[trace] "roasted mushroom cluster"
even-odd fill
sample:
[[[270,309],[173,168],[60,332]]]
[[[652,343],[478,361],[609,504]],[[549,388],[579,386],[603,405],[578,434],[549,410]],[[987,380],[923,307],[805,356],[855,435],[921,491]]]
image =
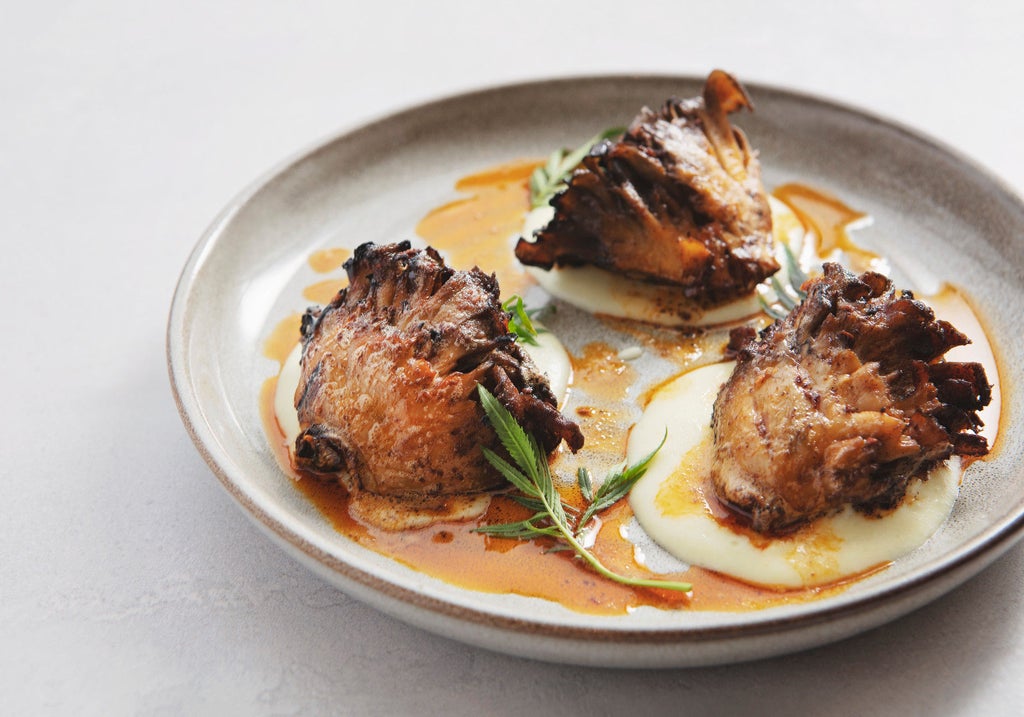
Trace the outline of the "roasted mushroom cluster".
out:
[[[555,218],[531,240],[521,239],[514,250],[522,264],[539,267],[592,265],[639,280],[678,287],[687,298],[706,307],[752,293],[756,285],[780,268],[773,255],[770,207],[761,179],[758,160],[742,131],[730,125],[727,114],[752,105],[740,84],[727,73],[716,70],[709,76],[701,97],[668,100],[660,110],[643,109],[619,140],[598,143],[571,176],[566,190],[552,199]]]
[[[302,323],[302,373],[294,399],[302,432],[295,441],[295,462],[299,469],[339,477],[353,488],[384,496],[418,497],[477,492],[501,486],[503,479],[483,458],[481,445],[500,451],[495,434],[484,418],[476,393],[477,383],[486,387],[549,452],[564,439],[574,451],[584,442],[578,426],[561,415],[546,379],[508,331],[508,314],[501,308],[496,280],[478,269],[458,272],[448,267],[436,251],[411,249],[409,241],[381,246],[363,243],[345,265],[350,284],[327,306],[307,312]]]
[[[932,467],[953,455],[978,456],[988,453],[986,439],[976,433],[981,424],[977,412],[990,402],[990,385],[981,364],[950,362],[941,358],[951,348],[969,342],[964,335],[907,292],[896,293],[887,277],[873,272],[855,276],[836,264],[825,264],[823,276],[806,284],[807,298],[783,320],[773,323],[755,339],[740,330],[733,335],[738,364],[716,399],[713,418],[714,460],[711,477],[718,498],[748,519],[755,530],[779,534],[848,506],[868,515],[892,509],[902,501],[912,478],[925,478]]]

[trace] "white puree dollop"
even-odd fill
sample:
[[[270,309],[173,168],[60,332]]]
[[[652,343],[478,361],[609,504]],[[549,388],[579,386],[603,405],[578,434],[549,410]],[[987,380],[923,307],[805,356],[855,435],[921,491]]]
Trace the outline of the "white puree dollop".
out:
[[[525,267],[544,289],[553,296],[593,313],[637,320],[668,326],[706,326],[742,320],[758,313],[760,306],[756,292],[710,309],[703,309],[683,297],[677,288],[657,285],[635,280],[592,266],[554,267],[550,270]],[[782,243],[799,246],[804,233],[803,226],[787,205],[770,196],[776,257],[782,269],[775,275],[785,284],[789,280],[785,271],[786,261]],[[548,224],[554,215],[554,207],[547,206],[533,209],[524,220],[523,236],[531,240],[534,233]]]
[[[865,517],[849,508],[835,516],[818,520],[791,535],[772,539],[752,538],[717,521],[703,496],[708,487],[704,465],[711,447],[711,418],[713,404],[721,385],[729,378],[735,363],[729,362],[702,367],[686,373],[659,388],[630,434],[626,458],[634,463],[656,447],[667,429],[668,438],[644,477],[634,487],[629,500],[639,523],[654,541],[682,562],[707,568],[759,585],[789,588],[824,585],[895,560],[922,544],[944,523],[958,494],[960,471],[957,457],[934,469],[926,481],[914,481],[902,506],[880,518]],[[664,489],[677,495],[658,495]]]

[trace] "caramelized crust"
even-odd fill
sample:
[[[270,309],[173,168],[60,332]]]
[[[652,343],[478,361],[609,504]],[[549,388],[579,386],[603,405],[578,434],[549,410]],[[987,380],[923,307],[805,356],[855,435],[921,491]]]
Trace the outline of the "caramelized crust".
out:
[[[295,401],[302,433],[296,439],[295,460],[299,469],[341,477],[350,485],[377,494],[416,498],[487,490],[502,485],[504,480],[485,460],[479,446],[500,450],[496,436],[486,420],[475,391],[478,383],[489,389],[548,452],[564,439],[575,452],[584,442],[578,427],[560,413],[547,381],[508,331],[508,314],[501,309],[497,281],[479,270],[453,271],[434,249],[414,250],[404,242],[382,246],[363,243],[345,265],[350,284],[327,307],[308,311],[302,322],[303,351],[302,370]]]
[[[668,100],[659,112],[644,108],[619,141],[598,143],[575,171],[566,190],[552,199],[556,217],[533,241],[519,240],[515,254],[523,264],[541,267],[592,265],[648,282],[679,286],[686,297],[707,306],[751,293],[757,284],[780,268],[772,255],[771,215],[756,156],[743,133],[730,125],[726,114],[751,105],[743,88],[729,75],[717,69],[709,76],[702,97]]]
[[[719,499],[749,519],[755,530],[777,534],[850,505],[864,514],[875,514],[900,505],[911,479],[926,478],[930,469],[953,454],[976,456],[987,454],[986,440],[976,432],[982,424],[976,412],[990,402],[990,385],[980,364],[947,362],[941,358],[952,347],[968,343],[967,338],[907,292],[896,295],[888,278],[872,272],[856,277],[835,264],[825,264],[823,277],[806,283],[807,298],[786,317],[765,329],[756,340],[738,331],[731,344],[737,352],[737,368],[716,399],[713,418],[714,440],[713,486]]]

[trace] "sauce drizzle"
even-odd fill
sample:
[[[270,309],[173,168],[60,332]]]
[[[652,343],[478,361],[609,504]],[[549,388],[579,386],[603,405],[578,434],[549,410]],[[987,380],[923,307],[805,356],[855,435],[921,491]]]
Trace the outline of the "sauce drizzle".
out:
[[[820,190],[797,183],[789,183],[778,187],[771,193],[790,207],[817,244],[816,251],[819,258],[825,259],[837,251],[844,253],[851,268],[859,273],[873,269],[882,257],[859,246],[850,238],[848,230],[869,218],[868,214],[852,209],[837,198]]]
[[[340,483],[300,473],[291,467],[288,449],[274,413],[273,398],[278,378],[270,377],[260,391],[260,413],[277,460],[296,486],[346,538],[427,574],[470,590],[544,598],[584,613],[623,614],[641,606],[672,609],[743,611],[814,600],[839,593],[862,575],[822,587],[783,590],[751,585],[697,566],[676,574],[660,575],[646,568],[637,547],[624,536],[635,521],[628,501],[622,501],[600,515],[600,528],[593,547],[594,554],[614,571],[633,576],[688,581],[696,585],[692,595],[620,585],[597,576],[569,552],[549,552],[552,542],[508,540],[472,532],[478,525],[509,522],[529,517],[527,510],[502,494],[494,497],[482,518],[460,522],[439,522],[424,528],[390,531],[363,521],[351,507],[350,494]],[[496,273],[504,295],[521,294],[534,283],[514,258],[513,248],[529,206],[528,179],[538,161],[521,159],[464,177],[454,187],[467,195],[430,211],[416,226],[417,234],[443,253],[455,269],[482,268]],[[579,505],[581,500],[573,479],[577,465],[607,465],[622,458],[633,414],[621,405],[638,384],[638,374],[609,344],[589,343],[574,358],[574,388],[586,399],[572,406],[589,440],[578,457],[559,450],[552,468],[565,501]],[[866,217],[835,198],[803,185],[789,184],[775,190],[774,195],[791,207],[808,230],[818,236],[817,252],[823,256],[837,249],[867,266],[880,257],[853,244],[846,229]],[[717,329],[695,334],[607,319],[608,328],[630,335],[642,345],[686,370],[719,359],[725,333]],[[280,321],[264,344],[264,355],[282,364],[296,343],[301,314],[293,314]],[[351,249],[329,248],[310,255],[309,266],[323,275],[338,270],[351,254]],[[305,288],[302,296],[311,301],[327,304],[344,284],[344,278],[319,281]],[[674,508],[687,511],[707,503],[707,496],[690,493]],[[991,434],[998,422],[998,403]]]
[[[529,177],[539,162],[535,160],[521,160],[494,167],[460,179],[455,185],[455,190],[469,195],[432,210],[417,225],[416,232],[432,246],[443,253],[451,266],[464,270],[479,266],[486,272],[496,274],[504,297],[522,293],[535,282],[524,270],[515,258],[513,250],[529,207]]]

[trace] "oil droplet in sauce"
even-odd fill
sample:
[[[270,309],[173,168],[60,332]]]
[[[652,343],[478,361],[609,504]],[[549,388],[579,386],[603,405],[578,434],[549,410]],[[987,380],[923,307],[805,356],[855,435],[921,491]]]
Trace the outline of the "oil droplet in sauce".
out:
[[[617,350],[605,342],[593,342],[584,346],[580,355],[572,357],[574,381],[578,385],[582,386],[589,396],[609,402],[622,402],[627,396],[629,389],[637,379],[636,370],[625,361],[619,358]]]
[[[635,322],[631,320],[601,315],[600,320],[610,329],[628,335],[638,341],[640,345],[679,366],[689,369],[697,366],[699,361],[705,354],[716,355],[713,360],[717,360],[721,353],[721,348],[728,340],[728,330],[702,329],[698,330],[673,328]]]
[[[464,270],[479,266],[487,273],[495,272],[504,297],[522,293],[535,282],[515,259],[514,247],[522,230],[525,216],[529,209],[529,177],[540,162],[533,160],[521,160],[500,165],[466,177],[456,182],[455,189],[470,195],[433,210],[418,223],[416,231],[426,242],[443,253],[451,267]]]
[[[579,406],[576,411],[577,422],[586,439],[584,450],[587,451],[586,456],[601,454],[614,462],[620,460],[625,453],[628,432],[624,427],[628,425],[629,415],[620,409],[589,406]]]

